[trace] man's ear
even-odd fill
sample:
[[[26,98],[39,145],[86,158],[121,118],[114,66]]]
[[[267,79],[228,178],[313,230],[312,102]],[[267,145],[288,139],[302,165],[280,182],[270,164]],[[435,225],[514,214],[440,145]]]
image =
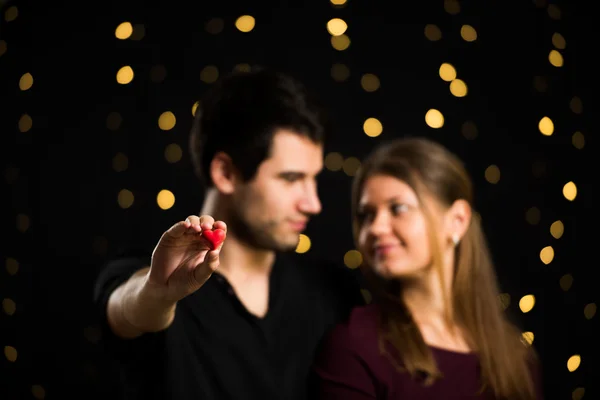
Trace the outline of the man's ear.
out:
[[[236,184],[239,180],[239,176],[230,156],[223,152],[217,152],[214,156],[210,164],[210,175],[216,189],[223,194],[231,194],[235,189]]]

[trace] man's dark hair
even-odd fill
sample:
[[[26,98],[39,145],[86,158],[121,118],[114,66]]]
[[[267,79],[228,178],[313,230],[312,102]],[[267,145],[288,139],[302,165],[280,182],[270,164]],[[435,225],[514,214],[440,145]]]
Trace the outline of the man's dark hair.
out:
[[[323,143],[325,131],[324,118],[321,107],[313,100],[304,85],[292,77],[284,73],[265,68],[258,68],[249,72],[235,72],[216,82],[202,98],[197,108],[190,136],[190,152],[196,175],[207,187],[213,185],[210,175],[210,164],[215,154],[221,151],[229,155],[245,181],[251,180],[255,175],[260,164],[269,157],[273,137],[277,130],[286,129],[308,138],[316,143]]]

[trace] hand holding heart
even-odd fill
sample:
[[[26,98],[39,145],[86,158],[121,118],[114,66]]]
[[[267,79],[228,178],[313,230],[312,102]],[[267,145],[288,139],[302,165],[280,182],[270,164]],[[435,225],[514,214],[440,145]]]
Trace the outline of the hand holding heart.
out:
[[[164,232],[153,252],[147,283],[151,290],[168,302],[176,302],[199,289],[219,266],[219,254],[226,236],[227,226],[223,221],[214,221],[213,217],[206,215],[200,216],[190,216],[184,221],[180,221]]]
[[[202,231],[202,235],[210,244],[211,251],[217,248],[221,245],[225,238],[226,234],[224,230],[218,228],[214,230],[206,229]]]

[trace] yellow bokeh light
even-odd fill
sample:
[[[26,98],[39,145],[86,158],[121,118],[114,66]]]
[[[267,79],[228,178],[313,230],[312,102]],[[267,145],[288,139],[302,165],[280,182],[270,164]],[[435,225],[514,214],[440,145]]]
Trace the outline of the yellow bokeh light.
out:
[[[581,387],[577,387],[579,388],[574,389],[572,393],[572,400],[582,400],[582,399],[585,394],[585,388]]]
[[[539,130],[542,134],[546,136],[550,136],[553,134],[554,130],[554,123],[549,117],[545,116],[539,121],[538,126]]]
[[[563,291],[567,291],[572,287],[573,281],[574,280],[572,275],[570,274],[566,274],[561,277],[559,281],[559,285]]]
[[[577,354],[575,354],[568,359],[567,364],[567,369],[571,372],[573,372],[578,369],[581,363],[581,356]]]
[[[536,207],[532,207],[526,211],[526,220],[529,224],[533,225],[537,225],[539,222],[541,218],[541,214],[540,210]]]
[[[4,18],[6,22],[11,22],[15,20],[18,17],[19,13],[18,9],[16,6],[12,6],[7,9],[6,9],[5,13]]]
[[[119,192],[117,200],[120,207],[124,209],[130,208],[133,205],[134,201],[134,196],[132,192],[126,189],[123,189]]]
[[[19,262],[15,259],[10,257],[6,259],[5,266],[6,269],[8,274],[12,276],[16,275],[19,269]]]
[[[439,70],[439,74],[441,78],[445,81],[450,82],[457,78],[457,74],[456,70],[452,64],[448,63],[444,63],[440,66]]]
[[[529,331],[525,332],[523,332],[522,335],[523,340],[529,345],[532,345],[534,338],[535,337],[533,332]]]
[[[238,17],[236,21],[235,20],[235,25],[238,30],[245,33],[252,31],[254,28],[256,23],[255,18],[249,15],[245,15]]]
[[[31,88],[33,84],[33,77],[31,73],[26,73],[21,76],[21,77],[19,81],[19,86],[20,90],[25,91]]]
[[[360,167],[361,163],[359,159],[355,157],[349,157],[344,160],[344,162],[342,168],[345,173],[349,176],[354,176]]]
[[[219,72],[217,67],[213,65],[209,65],[209,66],[204,67],[201,72],[200,77],[201,80],[206,83],[213,83],[217,80],[219,76]]]
[[[339,36],[332,36],[331,39],[331,44],[333,48],[339,51],[342,51],[347,49],[350,45],[350,40],[348,36],[344,34],[343,34]]]
[[[233,71],[244,72],[250,72],[251,70],[251,66],[247,63],[242,63],[235,65],[233,69],[235,70]]]
[[[165,159],[170,163],[175,163],[181,160],[183,152],[181,148],[178,144],[174,143],[168,145],[165,149]]]
[[[158,194],[156,198],[157,203],[159,207],[163,210],[166,210],[172,208],[175,203],[175,198],[174,194],[170,191],[166,189],[162,189]]]
[[[379,89],[380,85],[380,81],[378,77],[376,75],[369,73],[365,74],[361,77],[361,85],[364,90],[368,92],[373,92]]]
[[[577,96],[574,96],[571,100],[569,104],[570,109],[576,114],[581,114],[583,110],[583,106],[581,98]]]
[[[563,221],[558,220],[551,224],[550,231],[551,235],[556,239],[558,239],[563,236],[564,230],[564,226],[562,222]]]
[[[346,65],[337,63],[332,65],[331,71],[331,75],[334,80],[338,82],[342,82],[348,79],[350,75],[350,71],[349,69]]]
[[[117,76],[116,78],[118,83],[121,84],[126,84],[130,83],[133,79],[134,78],[134,74],[133,69],[129,66],[124,66],[117,71]]]
[[[344,159],[341,153],[337,152],[332,152],[328,153],[324,160],[325,167],[329,170],[332,171],[338,171],[343,168],[342,167],[344,162]]]
[[[224,25],[224,20],[220,18],[211,18],[205,25],[205,30],[209,33],[215,35],[213,34],[218,34],[223,31]]]
[[[463,25],[460,32],[461,36],[464,40],[468,42],[472,42],[476,40],[477,38],[477,34],[476,29],[469,25]]]
[[[551,50],[549,54],[548,58],[551,64],[556,67],[561,67],[564,65],[564,61],[563,57],[559,51],[555,50]]]
[[[485,178],[488,182],[492,184],[496,184],[499,182],[501,174],[500,171],[499,167],[495,165],[491,165],[485,169]]]
[[[376,137],[380,135],[382,133],[383,127],[381,123],[378,119],[374,118],[369,118],[364,122],[363,127],[363,129],[366,135],[370,137]]]
[[[161,114],[159,118],[158,123],[160,129],[165,131],[170,130],[175,126],[176,122],[176,118],[174,114],[170,111],[166,111]]]
[[[310,238],[306,235],[304,234],[300,234],[299,237],[298,243],[296,249],[295,248],[296,253],[301,253],[299,254],[306,253],[311,247],[311,242]]]
[[[191,113],[192,111],[192,116],[195,116],[196,114],[197,109],[200,103],[201,102],[197,101],[193,104],[192,108]]]
[[[442,37],[442,33],[440,29],[436,25],[432,24],[427,24],[424,29],[424,33],[427,39],[431,41],[437,41],[441,39]]]
[[[509,307],[511,301],[511,297],[509,293],[500,293],[498,297],[499,302],[502,309],[505,310]]]
[[[551,19],[557,20],[561,19],[561,11],[559,7],[557,5],[553,4],[549,4],[547,8],[547,10],[548,14]]]
[[[45,399],[46,394],[45,390],[42,386],[38,384],[33,384],[31,390],[32,394],[35,399],[41,400]]]
[[[584,314],[585,318],[589,320],[593,318],[595,316],[597,309],[597,307],[595,303],[588,303],[584,308]]]
[[[18,123],[18,128],[20,132],[24,133],[28,131],[32,128],[32,117],[27,114],[23,114],[19,120]]]
[[[344,254],[344,264],[349,268],[354,269],[358,267],[362,264],[363,260],[362,254],[357,250],[350,250]]]
[[[522,297],[519,302],[519,306],[520,310],[524,313],[526,313],[530,312],[533,308],[535,304],[535,296],[530,294]]]
[[[6,41],[2,40],[0,40],[0,56],[2,56],[7,50],[7,45]]]
[[[330,0],[331,4],[334,5],[338,6],[343,5],[345,4],[347,0]]]
[[[476,124],[472,121],[468,120],[469,121],[465,121],[461,127],[461,132],[465,138],[469,140],[473,140],[477,138],[478,134],[478,129]]]
[[[29,228],[31,224],[31,221],[29,216],[25,214],[18,214],[16,219],[17,221],[16,226],[18,231],[22,232],[22,233],[26,232]]]
[[[4,312],[8,315],[11,316],[16,312],[16,303],[11,299],[3,299],[2,304]]]
[[[570,181],[563,186],[563,194],[566,199],[570,201],[572,201],[576,198],[577,194],[577,188],[574,182]]]
[[[566,45],[566,41],[565,38],[559,33],[557,32],[553,34],[552,39],[552,44],[558,49],[565,49]]]
[[[4,349],[4,354],[6,358],[9,362],[14,362],[17,360],[18,354],[16,348],[15,348],[11,346],[5,346]]]
[[[145,33],[145,28],[143,24],[137,24],[133,26],[133,32],[130,38],[131,40],[138,41],[142,39],[144,37]]]
[[[555,255],[554,250],[552,246],[545,246],[540,252],[540,258],[543,263],[547,265],[550,264],[553,260]]]
[[[450,84],[450,90],[452,94],[456,97],[463,97],[467,95],[468,91],[467,85],[466,84],[463,80],[459,79],[454,79]]]
[[[162,65],[156,65],[151,68],[150,73],[150,78],[153,82],[158,83],[163,82],[167,74],[166,68]]]
[[[444,117],[442,113],[438,110],[436,109],[429,109],[425,115],[425,118],[426,124],[432,128],[437,129],[443,127],[444,123]]]
[[[120,24],[119,24],[115,31],[115,35],[117,39],[123,40],[127,39],[132,35],[133,31],[133,27],[131,23],[129,22],[124,22]]]
[[[584,148],[585,144],[585,140],[584,135],[580,132],[578,131],[573,134],[572,139],[572,143],[575,148],[580,149],[580,150]]]
[[[118,129],[122,123],[122,119],[121,115],[117,112],[111,112],[107,115],[106,124],[107,128],[114,131]]]
[[[112,165],[113,169],[117,172],[122,172],[128,169],[128,158],[125,154],[121,153],[118,153],[113,157],[112,161]]]
[[[347,23],[343,20],[339,18],[333,18],[326,23],[327,31],[333,36],[339,36],[345,33],[348,27]]]
[[[457,15],[460,11],[460,3],[456,0],[444,0],[444,8],[446,12],[452,15]]]
[[[535,76],[533,82],[534,87],[537,91],[542,92],[546,92],[548,88],[548,84],[545,78],[541,76]]]

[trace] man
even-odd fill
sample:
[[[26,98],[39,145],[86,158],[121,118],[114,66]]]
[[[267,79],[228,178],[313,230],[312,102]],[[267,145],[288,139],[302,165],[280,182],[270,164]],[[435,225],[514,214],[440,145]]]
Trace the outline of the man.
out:
[[[321,211],[315,178],[322,168],[324,131],[321,113],[312,103],[302,85],[288,76],[267,70],[233,74],[213,86],[198,108],[190,138],[191,154],[197,174],[207,189],[200,216],[190,216],[174,225],[161,236],[150,261],[126,258],[109,262],[96,281],[95,297],[104,321],[108,348],[123,367],[122,379],[128,399],[226,400],[231,399],[305,399],[307,378],[317,344],[329,327],[346,316],[351,307],[361,303],[360,291],[349,271],[294,254],[299,238],[309,219]],[[201,230],[214,228],[227,231],[224,244],[210,251]]]

